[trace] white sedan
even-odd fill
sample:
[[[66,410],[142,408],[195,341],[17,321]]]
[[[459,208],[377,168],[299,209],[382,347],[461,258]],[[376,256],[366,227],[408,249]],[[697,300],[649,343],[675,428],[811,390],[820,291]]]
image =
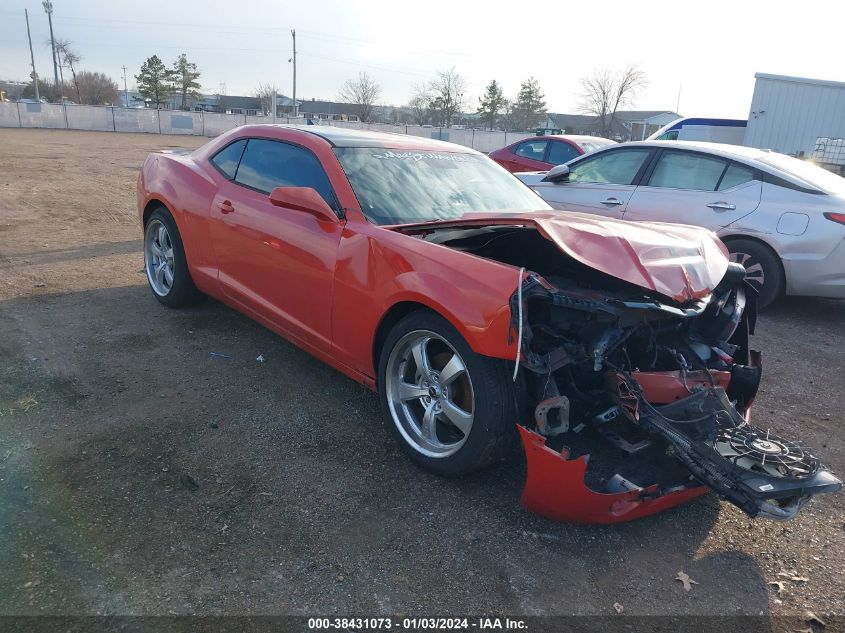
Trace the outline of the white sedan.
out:
[[[746,266],[749,281],[759,288],[758,306],[766,306],[783,294],[845,298],[845,179],[805,161],[769,151],[722,144],[676,141],[647,141],[617,145],[576,159],[545,172],[525,172],[516,175],[556,209],[584,212],[635,221],[656,221],[696,225],[715,231],[731,251],[733,260]]]

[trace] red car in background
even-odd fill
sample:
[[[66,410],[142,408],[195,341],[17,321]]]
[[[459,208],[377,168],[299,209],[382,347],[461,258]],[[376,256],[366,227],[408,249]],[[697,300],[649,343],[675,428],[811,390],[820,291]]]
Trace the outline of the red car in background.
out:
[[[557,165],[566,163],[580,155],[590,153],[606,146],[615,144],[614,141],[600,137],[581,135],[553,135],[524,139],[488,154],[492,159],[512,173],[528,171],[546,171]]]
[[[792,443],[747,422],[760,379],[759,355],[750,349],[748,336],[754,325],[753,292],[748,293],[743,266],[729,262],[727,250],[713,233],[696,227],[626,222],[583,214],[554,212],[541,198],[478,151],[429,139],[316,126],[256,125],[231,130],[193,152],[161,152],[148,156],[139,175],[137,203],[144,234],[145,271],[154,297],[166,307],[187,307],[209,295],[244,313],[378,394],[387,426],[404,452],[421,467],[445,476],[475,471],[505,456],[521,436],[529,467],[523,501],[532,510],[560,520],[609,523],[637,518],[686,501],[712,488],[752,516],[791,517],[815,494],[842,486],[801,443]]]

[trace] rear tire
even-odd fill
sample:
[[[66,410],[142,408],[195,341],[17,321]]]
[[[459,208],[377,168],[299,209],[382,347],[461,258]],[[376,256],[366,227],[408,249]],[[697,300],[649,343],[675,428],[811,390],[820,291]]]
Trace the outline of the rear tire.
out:
[[[189,271],[180,234],[170,212],[165,207],[160,207],[150,214],[144,228],[144,267],[151,290],[158,301],[164,305],[173,308],[181,308],[196,305],[205,300],[206,296],[196,288]]]
[[[784,277],[781,263],[778,257],[770,248],[752,240],[742,239],[728,241],[727,246],[731,256],[731,261],[742,264],[746,269],[746,279],[758,289],[757,307],[762,309],[770,305],[784,293]]]
[[[454,476],[479,470],[506,456],[516,444],[516,392],[505,361],[477,355],[452,325],[439,315],[425,310],[406,315],[390,331],[380,353],[379,368],[379,396],[386,425],[402,449],[416,464],[437,475]]]

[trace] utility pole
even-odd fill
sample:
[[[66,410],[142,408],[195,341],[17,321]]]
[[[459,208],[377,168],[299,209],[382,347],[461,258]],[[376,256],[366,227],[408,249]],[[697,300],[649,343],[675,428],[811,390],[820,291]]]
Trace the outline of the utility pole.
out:
[[[124,91],[125,107],[127,108],[129,107],[128,92],[126,72],[127,68],[124,64],[122,67],[123,71],[124,85]]]
[[[296,70],[297,72],[296,63],[296,40],[295,29],[292,29],[291,32],[292,36],[293,48],[293,55],[291,60],[293,64],[293,110],[294,118],[298,117],[298,110],[296,98]]]
[[[59,83],[57,58],[54,35],[53,36],[52,18],[53,6],[51,0],[43,0],[42,5],[48,16],[49,27],[54,70],[54,79],[56,87],[59,91],[61,97],[63,90]]]
[[[37,73],[35,69],[34,61],[34,57],[31,39],[29,22],[28,17],[28,11],[29,10],[25,9],[25,14],[29,44],[29,46],[31,57],[31,61],[32,71],[31,76],[34,82],[36,101],[40,102],[39,88],[38,83],[38,77]]]

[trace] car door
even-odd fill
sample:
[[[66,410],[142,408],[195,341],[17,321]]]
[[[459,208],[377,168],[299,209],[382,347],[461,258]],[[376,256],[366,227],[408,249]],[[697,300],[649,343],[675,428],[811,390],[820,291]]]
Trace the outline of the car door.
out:
[[[571,164],[569,178],[559,182],[541,182],[533,187],[554,209],[584,212],[615,218],[622,218],[627,203],[636,188],[636,182],[645,169],[652,150],[645,147],[621,147],[592,154]]]
[[[545,160],[547,150],[550,143],[546,139],[525,140],[514,147],[512,156],[506,168],[513,173],[525,171],[545,171],[551,167]]]
[[[678,149],[667,149],[661,151],[629,201],[624,216],[626,220],[671,222],[696,225],[716,231],[754,211],[761,201],[762,183],[754,169],[722,157],[701,152]]]
[[[222,179],[210,212],[210,223],[213,245],[218,261],[219,279],[223,292],[234,301],[263,316],[292,335],[320,348],[329,349],[331,341],[331,302],[336,253],[344,222],[326,223],[307,213],[274,206],[267,195],[277,186],[313,187],[335,211],[338,207],[330,182],[317,157],[307,149],[291,144],[269,139],[251,138],[245,143],[235,174]],[[213,164],[227,148],[211,159]]]

